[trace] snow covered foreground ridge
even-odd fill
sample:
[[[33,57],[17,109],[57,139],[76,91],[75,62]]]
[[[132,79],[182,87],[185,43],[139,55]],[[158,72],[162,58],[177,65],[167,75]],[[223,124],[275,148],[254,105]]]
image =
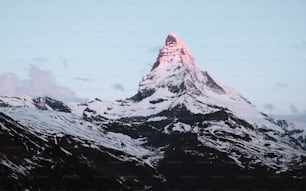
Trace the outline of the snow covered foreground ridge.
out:
[[[182,181],[178,177],[186,175],[183,169],[189,169],[192,176],[199,176],[199,182],[203,182],[201,176],[210,172],[217,174],[229,172],[223,169],[228,169],[232,172],[261,177],[269,172],[282,173],[291,173],[295,176],[304,176],[306,161],[305,131],[296,128],[285,121],[273,119],[257,110],[250,102],[235,90],[214,79],[206,72],[201,71],[194,63],[194,58],[184,43],[175,34],[169,34],[166,40],[165,45],[160,51],[152,70],[141,79],[138,91],[134,96],[123,100],[107,101],[96,99],[86,103],[65,103],[49,98],[28,98],[0,97],[0,145],[8,144],[24,146],[25,158],[21,157],[17,160],[15,156],[0,147],[0,169],[10,169],[4,172],[17,180],[24,176],[28,176],[31,182],[35,174],[45,167],[49,170],[49,162],[53,170],[67,168],[75,173],[80,173],[79,168],[87,164],[86,170],[94,170],[94,174],[102,176],[112,177],[119,188],[137,188],[130,185],[143,184],[139,189],[150,188],[153,184],[151,180],[154,176],[159,185],[167,184],[171,185],[172,180],[175,186]],[[180,168],[172,169],[173,161],[179,161]],[[122,173],[131,178],[122,178]],[[119,166],[124,162],[126,169]],[[128,174],[135,171],[140,174]],[[89,182],[95,178],[89,177]],[[123,168],[123,172],[116,171]],[[83,177],[82,173],[77,175]],[[48,154],[51,150],[52,155]]]

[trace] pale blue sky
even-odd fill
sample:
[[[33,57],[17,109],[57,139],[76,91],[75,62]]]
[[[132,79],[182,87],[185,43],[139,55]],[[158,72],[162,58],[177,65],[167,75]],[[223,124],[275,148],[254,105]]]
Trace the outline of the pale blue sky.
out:
[[[265,111],[275,113],[301,113],[306,112],[306,77],[305,73],[306,69],[306,0],[166,0],[38,0],[0,0],[0,76],[9,73],[15,73],[19,81],[27,80],[31,65],[50,72],[55,76],[57,85],[71,88],[78,97],[85,98],[115,99],[129,97],[136,93],[141,77],[149,72],[168,33],[174,32],[185,42],[195,57],[195,62],[202,70],[206,70],[214,77],[233,87],[239,91],[252,102]]]

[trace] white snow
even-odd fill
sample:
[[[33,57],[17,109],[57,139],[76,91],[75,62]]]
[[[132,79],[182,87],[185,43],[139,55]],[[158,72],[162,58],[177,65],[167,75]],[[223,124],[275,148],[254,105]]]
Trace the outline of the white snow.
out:
[[[173,131],[186,132],[190,131],[191,130],[191,126],[187,124],[179,122],[178,122],[174,124],[173,123],[174,127],[172,129]]]
[[[54,141],[58,142],[57,137],[63,137],[63,135],[69,135],[74,136],[75,140],[87,145],[92,148],[99,148],[100,146],[124,152],[131,156],[134,156],[137,160],[142,161],[151,166],[157,161],[154,161],[163,157],[161,153],[151,148],[146,148],[142,146],[146,141],[142,139],[134,139],[126,135],[118,133],[104,133],[101,128],[92,123],[82,120],[80,116],[74,114],[52,111],[41,111],[36,109],[26,108],[0,108],[0,111],[12,117],[31,131],[39,135],[38,137],[47,142],[50,135]],[[67,154],[72,154],[62,148],[60,149]],[[149,159],[145,160],[142,160],[144,157]]]
[[[250,103],[237,92],[233,89],[215,80],[217,84],[224,92],[220,92],[221,90],[211,87],[207,85],[208,76],[197,68],[191,67],[185,64],[179,63],[173,64],[171,63],[160,68],[152,70],[149,74],[144,77],[140,83],[139,90],[141,92],[150,89],[154,90],[154,93],[138,102],[132,100],[106,101],[96,101],[88,102],[87,106],[72,104],[68,105],[72,108],[72,112],[78,115],[82,114],[85,108],[95,111],[93,113],[87,112],[86,114],[90,117],[99,115],[109,119],[118,119],[126,117],[146,117],[154,115],[166,110],[170,110],[179,105],[185,105],[188,110],[196,114],[204,114],[216,112],[221,109],[212,106],[216,106],[229,109],[234,115],[248,122],[256,127],[270,129],[284,133],[284,130],[280,127],[267,120],[255,106]],[[179,86],[184,83],[186,87],[185,93],[177,94],[173,93],[169,90],[169,86]],[[163,100],[158,102],[157,100]]]
[[[28,97],[22,97],[20,98],[14,97],[0,96],[0,103],[2,102],[7,104],[12,107],[24,107],[35,108],[35,106],[32,100],[32,98]]]
[[[7,159],[5,155],[1,154],[0,155],[0,164],[1,164],[7,167],[17,173],[25,175],[27,174],[27,170],[28,170],[30,169],[25,166],[19,165],[18,165]],[[17,176],[11,175],[15,178],[17,178]]]
[[[270,136],[278,141],[276,142],[267,137],[265,133],[261,133],[240,127],[237,126],[235,129],[228,127],[225,123],[221,122],[214,122],[212,126],[205,128],[203,132],[195,131],[193,128],[193,132],[198,133],[198,140],[204,145],[218,150],[221,152],[227,153],[229,157],[233,159],[239,166],[244,166],[243,162],[240,157],[240,155],[252,159],[250,163],[260,163],[263,165],[282,171],[286,170],[288,168],[287,164],[292,161],[299,160],[299,156],[306,155],[305,151],[300,149],[296,149],[294,143],[291,143],[288,139],[284,138],[280,139],[277,135],[270,134]],[[246,135],[250,136],[251,140],[238,139],[236,136],[241,136]],[[273,153],[278,158],[269,157],[265,157],[269,153]],[[223,141],[224,138],[228,139],[230,142]],[[236,135],[231,138],[230,134]],[[242,153],[238,156],[237,153]]]
[[[5,131],[7,131],[8,133],[9,129],[2,124],[0,124],[0,130]]]
[[[194,63],[193,56],[186,46],[175,34],[171,33],[167,37],[165,45],[161,50],[157,60],[160,64],[154,67],[148,74],[144,76],[139,84],[139,92],[144,93],[148,91],[153,91],[153,94],[146,97],[139,101],[134,101],[130,99],[113,101],[104,101],[96,100],[83,104],[69,104],[74,114],[83,115],[84,109],[88,108],[95,112],[84,112],[89,117],[102,116],[108,119],[117,119],[129,117],[146,117],[158,114],[158,113],[172,109],[179,105],[184,105],[191,112],[197,114],[204,114],[216,112],[221,109],[214,107],[226,108],[230,110],[234,115],[248,122],[256,127],[270,129],[284,133],[283,129],[268,120],[250,103],[235,90],[219,81],[211,78],[207,72],[202,72]],[[176,86],[180,92],[174,93],[170,89]],[[184,88],[181,87],[183,84]]]
[[[166,120],[168,118],[164,116],[156,116],[158,117],[153,117],[147,120],[147,122],[158,121]]]
[[[61,147],[60,146],[60,150],[62,150],[66,155],[71,156],[73,155],[68,151],[65,149]]]

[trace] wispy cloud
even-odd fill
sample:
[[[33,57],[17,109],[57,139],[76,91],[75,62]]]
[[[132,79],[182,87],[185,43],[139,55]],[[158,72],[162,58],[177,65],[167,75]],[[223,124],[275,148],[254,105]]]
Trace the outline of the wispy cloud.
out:
[[[294,114],[300,113],[299,112],[295,105],[291,105],[290,108],[291,112]]]
[[[91,79],[83,77],[75,77],[74,80],[76,80],[86,82],[93,81]]]
[[[123,85],[118,83],[112,85],[113,89],[118,90],[123,92],[124,90],[125,92],[125,89]]]
[[[286,83],[280,82],[275,84],[277,85],[275,86],[282,88],[287,88],[290,86]]]
[[[306,41],[303,41],[297,44],[292,45],[294,48],[299,49],[306,49]]]
[[[28,78],[24,80],[18,78],[17,74],[10,73],[2,74],[0,77],[0,95],[13,96],[27,96],[34,97],[45,96],[49,96],[53,98],[65,101],[80,101],[83,99],[78,98],[72,90],[66,87],[57,84],[55,76],[49,71],[43,70],[39,68],[34,65],[30,65],[28,76]]]
[[[48,58],[40,57],[35,57],[31,59],[33,60],[31,61],[38,62],[47,62],[50,60]]]
[[[67,59],[60,56],[59,57],[59,58],[63,67],[66,69],[70,66],[69,65]]]
[[[272,111],[276,108],[275,107],[273,104],[269,103],[268,104],[264,104],[263,107],[267,110]]]
[[[160,48],[162,48],[160,46],[156,46],[147,50],[147,53],[153,53],[157,54],[158,53]]]
[[[293,122],[301,122],[306,125],[306,113],[301,113],[299,114],[282,115],[272,115],[278,119],[283,119]]]
[[[0,94],[3,95],[15,95],[20,91],[16,89],[20,89],[19,85],[21,85],[20,83],[18,86],[18,80],[16,75],[12,73],[7,73],[0,76]]]

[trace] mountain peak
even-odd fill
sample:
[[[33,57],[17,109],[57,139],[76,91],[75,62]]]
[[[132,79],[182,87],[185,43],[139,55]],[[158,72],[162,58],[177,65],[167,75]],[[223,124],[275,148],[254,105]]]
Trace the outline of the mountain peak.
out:
[[[170,33],[167,37],[165,43],[165,45],[176,44],[179,42],[183,42],[177,37],[178,36],[173,33]]]
[[[194,59],[191,53],[187,47],[184,43],[178,36],[173,33],[170,33],[167,37],[165,41],[165,46],[161,48],[159,54],[155,63],[152,69],[153,70],[156,68],[162,67],[166,64],[181,63],[185,64],[189,66],[195,67],[194,63]]]
[[[202,96],[207,97],[212,95],[217,96],[228,93],[226,92],[228,91],[212,79],[207,72],[202,72],[194,63],[194,58],[183,41],[171,32],[166,39],[164,47],[161,48],[157,59],[150,73],[144,76],[139,84],[139,89],[136,95],[130,98],[133,100],[139,102],[144,99],[152,96],[156,98],[164,99],[164,97],[181,96],[185,95]],[[235,94],[234,97],[240,97]]]

